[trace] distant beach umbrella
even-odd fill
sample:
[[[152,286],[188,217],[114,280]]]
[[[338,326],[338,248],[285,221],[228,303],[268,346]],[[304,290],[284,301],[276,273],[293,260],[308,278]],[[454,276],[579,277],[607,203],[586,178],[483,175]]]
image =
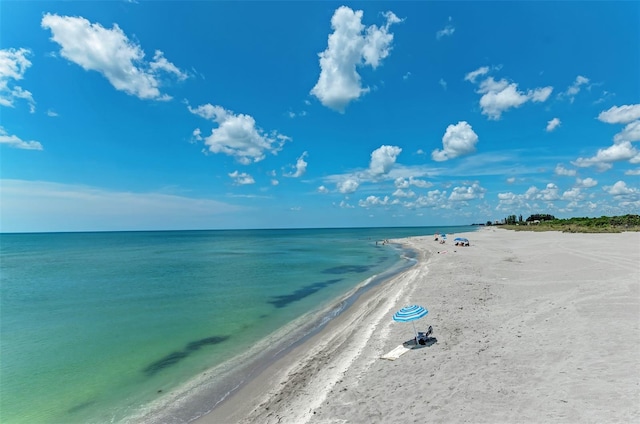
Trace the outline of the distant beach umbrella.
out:
[[[428,314],[428,310],[421,306],[417,305],[413,305],[404,307],[396,312],[393,316],[393,321],[404,322],[412,322],[413,327],[416,339],[416,342],[418,339],[418,333],[415,327],[415,322],[413,321],[420,319]]]

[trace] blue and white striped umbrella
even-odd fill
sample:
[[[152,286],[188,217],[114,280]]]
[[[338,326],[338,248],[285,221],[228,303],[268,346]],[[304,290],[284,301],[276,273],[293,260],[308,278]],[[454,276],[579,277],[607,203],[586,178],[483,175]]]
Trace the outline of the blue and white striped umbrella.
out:
[[[421,306],[417,305],[413,305],[404,307],[396,312],[393,316],[393,321],[403,322],[407,322],[411,321],[413,326],[414,331],[416,338],[416,342],[418,337],[418,333],[415,327],[414,321],[423,317],[428,314],[428,310]]]

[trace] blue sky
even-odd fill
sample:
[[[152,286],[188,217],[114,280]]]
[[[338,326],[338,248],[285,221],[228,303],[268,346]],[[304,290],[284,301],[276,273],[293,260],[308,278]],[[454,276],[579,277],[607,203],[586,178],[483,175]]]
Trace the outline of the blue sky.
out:
[[[549,213],[559,217],[615,215],[640,212],[640,2],[154,2],[134,1],[82,2],[0,2],[0,106],[1,204],[0,231],[58,231],[452,225],[491,221],[515,214]]]

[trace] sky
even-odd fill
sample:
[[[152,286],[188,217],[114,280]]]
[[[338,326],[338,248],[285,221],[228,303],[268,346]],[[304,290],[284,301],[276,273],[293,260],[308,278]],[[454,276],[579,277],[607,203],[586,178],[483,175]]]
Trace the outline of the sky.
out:
[[[640,213],[640,2],[465,2],[141,1],[0,1],[0,232],[21,232],[206,229],[366,227],[463,225],[541,213],[562,218]]]

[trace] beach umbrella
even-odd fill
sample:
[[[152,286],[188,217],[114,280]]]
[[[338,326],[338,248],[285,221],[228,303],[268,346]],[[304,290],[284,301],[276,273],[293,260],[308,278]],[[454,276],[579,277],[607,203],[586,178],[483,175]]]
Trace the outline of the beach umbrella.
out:
[[[418,337],[418,333],[415,327],[415,320],[422,318],[428,314],[428,310],[421,306],[417,305],[413,305],[404,307],[396,312],[393,316],[393,320],[399,322],[412,322],[413,327],[415,335],[417,341]]]

